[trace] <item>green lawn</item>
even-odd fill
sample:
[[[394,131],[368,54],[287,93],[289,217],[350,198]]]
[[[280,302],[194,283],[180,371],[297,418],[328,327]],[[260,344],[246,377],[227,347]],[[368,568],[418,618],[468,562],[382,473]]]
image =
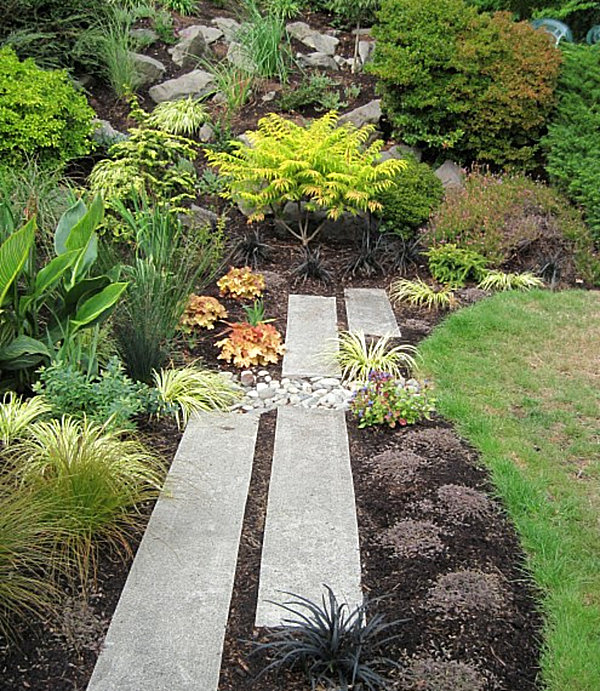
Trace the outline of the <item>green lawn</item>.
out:
[[[538,291],[530,293],[503,293],[449,316],[422,345],[424,373],[434,379],[440,414],[455,422],[460,433],[477,447],[490,470],[497,489],[521,535],[532,575],[544,594],[542,606],[547,617],[542,660],[543,680],[551,691],[600,691],[600,292],[571,291],[559,293]]]

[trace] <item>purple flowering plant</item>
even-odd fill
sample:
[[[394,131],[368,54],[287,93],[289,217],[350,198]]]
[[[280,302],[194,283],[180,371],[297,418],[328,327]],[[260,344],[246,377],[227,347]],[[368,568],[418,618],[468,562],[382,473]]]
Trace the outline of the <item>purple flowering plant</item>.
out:
[[[395,378],[391,373],[380,371],[371,371],[365,384],[355,392],[350,405],[351,411],[358,421],[359,428],[382,424],[391,427],[411,425],[423,419],[430,419],[434,408],[435,401],[424,386],[418,391]]]

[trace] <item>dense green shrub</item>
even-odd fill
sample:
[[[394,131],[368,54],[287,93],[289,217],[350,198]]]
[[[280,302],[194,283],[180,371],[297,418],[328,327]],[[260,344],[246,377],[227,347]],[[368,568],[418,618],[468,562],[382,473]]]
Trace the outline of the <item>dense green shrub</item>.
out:
[[[80,418],[85,416],[98,423],[106,425],[110,420],[110,427],[121,429],[130,428],[134,417],[142,412],[153,413],[159,409],[158,393],[145,385],[132,380],[124,373],[122,365],[117,358],[111,358],[107,366],[100,374],[89,376],[74,365],[57,362],[39,370],[39,381],[31,388],[41,395],[50,408],[53,416],[58,418],[67,415]]]
[[[589,282],[600,282],[600,268],[593,254],[593,244],[590,233],[577,210],[570,206],[566,199],[554,189],[521,175],[496,176],[475,170],[467,176],[464,189],[449,190],[439,211],[434,215],[424,236],[425,241],[431,246],[449,243],[476,251],[488,259],[492,267],[531,271],[543,274],[550,280],[572,280],[579,276]]]
[[[596,241],[600,243],[600,108],[600,46],[570,46],[565,48],[565,60],[558,88],[558,104],[543,144],[547,152],[547,170],[552,180],[569,196],[581,205]]]
[[[427,164],[419,163],[412,156],[406,159],[408,165],[405,169],[400,171],[395,178],[393,186],[378,193],[377,200],[381,203],[382,208],[378,215],[381,221],[380,231],[395,233],[403,237],[408,237],[417,229],[425,224],[433,211],[437,209],[443,197],[443,185]]]
[[[462,161],[478,160],[501,165],[531,166],[551,107],[560,64],[560,53],[544,33],[535,31],[528,23],[514,23],[508,13],[480,14],[463,0],[383,0],[374,31],[377,41],[375,56],[369,68],[380,80],[378,88],[383,98],[383,106],[402,139],[409,144],[449,150]]]
[[[53,70],[41,70],[31,58],[21,62],[10,47],[0,48],[0,164],[11,165],[21,163],[24,158],[36,156],[46,163],[58,164],[89,153],[91,147],[90,136],[94,112],[83,94],[77,93],[64,72]]]
[[[452,243],[449,243],[430,248],[426,253],[428,260],[429,269],[433,278],[439,283],[455,288],[464,286],[467,280],[479,281],[485,276],[488,259],[472,249],[463,247],[459,247]]]
[[[600,23],[600,2],[596,0],[532,0],[484,0],[468,0],[481,10],[492,11],[499,11],[506,10],[514,13],[520,19],[526,19],[544,17],[552,18],[565,22],[573,31],[576,37],[583,38],[588,30],[592,25]]]

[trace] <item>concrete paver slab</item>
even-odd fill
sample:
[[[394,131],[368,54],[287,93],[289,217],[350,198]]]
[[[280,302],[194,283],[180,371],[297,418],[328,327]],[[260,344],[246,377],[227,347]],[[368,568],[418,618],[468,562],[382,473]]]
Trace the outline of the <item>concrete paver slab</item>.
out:
[[[242,525],[251,474],[259,417],[251,414],[206,414],[190,420],[168,477],[166,489],[157,502],[108,631],[104,649],[100,656],[87,691],[217,691],[223,643],[228,616]]]
[[[345,290],[345,298],[349,330],[354,332],[361,331],[368,335],[377,336],[389,335],[400,338],[400,332],[390,302],[384,289],[373,289],[357,288]]]
[[[337,317],[335,297],[325,297],[293,294],[289,296],[286,338],[286,352],[283,359],[282,377],[335,376],[340,374],[340,367],[325,354],[334,348],[337,334]]]
[[[332,587],[338,599],[353,607],[362,601],[360,581],[360,556],[354,492],[344,412],[317,409],[281,408],[278,413],[261,567],[256,622],[257,626],[278,626],[287,615],[281,608],[267,601],[282,602],[289,598],[280,592],[285,590],[320,602],[324,583]]]

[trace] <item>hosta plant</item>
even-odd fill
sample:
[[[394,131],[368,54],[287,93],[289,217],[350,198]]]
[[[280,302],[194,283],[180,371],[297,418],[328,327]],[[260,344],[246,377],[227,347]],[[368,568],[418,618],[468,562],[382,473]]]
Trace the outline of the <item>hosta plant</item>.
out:
[[[340,333],[337,341],[338,349],[333,356],[341,368],[343,380],[349,382],[367,382],[370,371],[386,371],[397,377],[401,377],[403,369],[413,370],[416,366],[414,356],[417,352],[415,347],[407,344],[403,345],[392,345],[392,336],[384,336],[375,340],[368,341],[364,333],[360,332],[344,332]]]
[[[256,645],[255,652],[266,652],[273,660],[262,672],[285,669],[301,669],[306,673],[312,689],[361,689],[365,691],[375,691],[389,688],[389,683],[383,674],[386,668],[396,667],[396,663],[382,655],[382,644],[396,637],[388,630],[404,621],[386,622],[382,614],[371,614],[369,605],[364,604],[351,608],[345,603],[339,601],[331,588],[325,584],[326,593],[322,595],[321,602],[314,602],[302,596],[286,592],[292,599],[278,605],[292,616],[284,619],[281,627],[266,630],[263,641]]]
[[[236,367],[247,368],[255,365],[264,366],[277,363],[284,350],[281,335],[272,324],[260,323],[254,326],[247,322],[233,323],[228,328],[228,336],[214,344],[222,350],[217,357],[228,362],[232,362]]]
[[[388,372],[372,371],[363,387],[356,391],[351,401],[350,410],[357,419],[359,428],[377,425],[385,425],[391,427],[411,425],[416,423],[423,419],[429,419],[434,411],[434,402],[424,385],[416,387],[397,379]]]
[[[253,273],[249,266],[240,268],[232,267],[228,273],[222,277],[216,282],[222,296],[228,296],[237,299],[250,299],[259,298],[262,294],[265,288],[265,282],[263,274]]]
[[[226,309],[216,298],[209,296],[200,296],[192,294],[189,299],[185,310],[179,324],[179,329],[186,334],[190,334],[199,328],[214,329],[216,322],[227,318],[228,314]]]
[[[169,408],[174,411],[177,424],[180,428],[185,427],[191,414],[205,411],[226,410],[240,398],[240,390],[231,380],[219,373],[191,365],[183,368],[163,370],[154,373],[154,383],[160,397]]]
[[[544,281],[530,272],[520,273],[505,273],[501,271],[488,271],[479,283],[478,287],[487,291],[498,291],[517,290],[526,291],[535,288],[540,288],[544,287]]]
[[[390,285],[389,294],[393,303],[407,303],[414,306],[423,307],[430,309],[451,309],[457,306],[457,300],[453,292],[450,287],[433,287],[418,278],[413,281],[403,278],[395,281]]]
[[[227,182],[227,187],[222,196],[248,205],[252,209],[248,222],[263,220],[266,214],[272,213],[280,224],[305,246],[316,237],[328,219],[339,219],[345,211],[354,215],[381,210],[376,195],[391,186],[397,173],[406,166],[406,162],[392,159],[379,163],[382,141],[368,142],[375,129],[370,125],[359,129],[350,124],[338,125],[338,115],[333,111],[303,127],[274,113],[258,121],[258,130],[247,132],[248,145],[239,141],[232,142],[233,152],[206,152],[209,163],[217,167]],[[297,207],[297,222],[292,222],[284,213],[284,208],[289,201]],[[317,221],[315,227],[311,227],[312,215],[316,211],[324,212],[325,218]]]

